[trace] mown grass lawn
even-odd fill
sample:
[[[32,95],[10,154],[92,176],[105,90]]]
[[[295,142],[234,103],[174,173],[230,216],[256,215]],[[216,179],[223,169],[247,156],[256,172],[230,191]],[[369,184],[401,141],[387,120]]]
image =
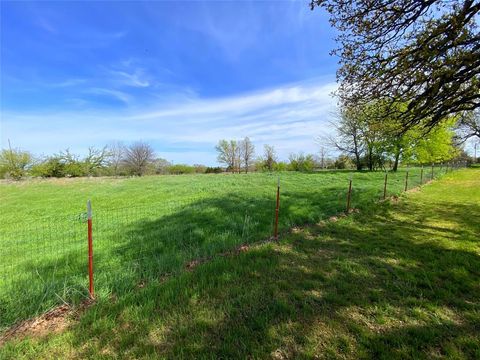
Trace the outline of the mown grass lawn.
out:
[[[277,244],[252,245],[248,250],[235,256],[219,257],[173,276],[153,279],[129,292],[113,293],[101,298],[62,333],[10,341],[0,349],[0,358],[246,358],[373,358],[394,359],[417,358],[480,358],[480,169],[456,172],[393,201],[366,207],[360,213],[334,221],[294,229]]]

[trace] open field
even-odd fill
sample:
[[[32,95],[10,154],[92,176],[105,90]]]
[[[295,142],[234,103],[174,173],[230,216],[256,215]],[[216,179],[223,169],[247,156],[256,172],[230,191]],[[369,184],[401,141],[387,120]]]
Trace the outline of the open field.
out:
[[[0,350],[0,357],[7,358],[193,358],[377,358],[392,359],[445,357],[463,359],[480,357],[480,239],[480,171],[467,169],[445,175],[440,181],[434,182],[393,202],[379,203],[349,217],[300,228],[284,236],[278,245],[273,243],[256,245],[235,256],[216,258],[189,271],[168,278],[151,280],[129,292],[100,296],[97,303],[60,333],[7,342]]]
[[[0,272],[0,328],[42,312],[64,301],[77,303],[87,295],[87,244],[85,216],[85,203],[88,198],[92,200],[94,211],[94,264],[97,296],[107,298],[114,292],[124,294],[146,280],[181,272],[189,262],[210,257],[246,244],[268,238],[272,234],[277,176],[266,174],[239,174],[233,175],[165,176],[123,179],[100,178],[80,179],[36,180],[17,183],[0,184],[2,222],[0,228],[1,257]],[[383,173],[326,172],[313,174],[281,173],[281,197],[280,230],[286,230],[296,225],[318,222],[344,210],[349,178],[353,176],[352,207],[366,209],[383,196]],[[405,171],[389,175],[388,194],[399,194],[404,188]],[[411,169],[409,175],[409,187],[417,186],[420,180],[419,169]],[[423,176],[426,180],[431,173],[428,168]],[[440,169],[435,169],[435,174],[441,174]]]

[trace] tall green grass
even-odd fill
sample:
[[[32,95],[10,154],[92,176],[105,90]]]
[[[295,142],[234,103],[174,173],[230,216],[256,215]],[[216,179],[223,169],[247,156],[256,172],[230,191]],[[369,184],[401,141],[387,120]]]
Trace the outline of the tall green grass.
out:
[[[180,273],[193,260],[208,258],[233,249],[239,245],[252,243],[269,237],[272,233],[277,177],[281,183],[280,232],[297,225],[317,222],[345,210],[349,179],[353,182],[351,204],[353,208],[366,209],[383,197],[384,172],[350,172],[346,171],[305,174],[288,172],[276,174],[255,173],[251,174],[164,176],[137,178],[123,178],[34,180],[17,183],[4,183],[0,185],[2,222],[0,226],[0,328],[42,312],[61,302],[77,302],[87,296],[87,237],[85,207],[86,200],[91,198],[93,206],[95,284],[97,296],[107,297],[114,293],[128,292],[146,281]],[[388,195],[397,195],[404,191],[406,170],[402,169],[396,173],[388,173]],[[420,168],[409,169],[409,189],[420,184]],[[438,177],[446,171],[436,167],[433,174]],[[424,171],[423,180],[427,181],[431,175],[430,169]]]

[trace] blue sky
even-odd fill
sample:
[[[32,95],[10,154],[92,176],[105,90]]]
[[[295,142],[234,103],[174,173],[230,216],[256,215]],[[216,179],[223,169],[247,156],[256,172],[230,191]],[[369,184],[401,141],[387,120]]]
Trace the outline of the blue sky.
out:
[[[1,133],[2,148],[9,138],[15,146],[40,154],[50,154],[66,148],[81,154],[91,145],[100,146],[115,141],[131,142],[139,139],[151,143],[159,156],[178,163],[216,164],[215,144],[222,138],[241,138],[247,135],[253,140],[259,154],[264,143],[273,144],[283,159],[293,152],[317,152],[315,137],[330,130],[328,125],[335,103],[330,94],[335,88],[335,72],[338,62],[328,54],[334,46],[334,34],[322,10],[309,11],[308,1],[240,2],[4,2],[1,6]]]

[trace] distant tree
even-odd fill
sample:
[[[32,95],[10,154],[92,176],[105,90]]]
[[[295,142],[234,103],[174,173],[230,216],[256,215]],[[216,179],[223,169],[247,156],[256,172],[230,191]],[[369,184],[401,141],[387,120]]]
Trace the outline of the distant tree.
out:
[[[315,164],[313,155],[309,154],[305,155],[302,153],[298,153],[300,154],[290,154],[289,159],[289,169],[293,171],[308,172],[310,172],[314,170],[314,166]]]
[[[220,140],[215,148],[218,153],[217,157],[217,161],[222,164],[226,165],[228,171],[232,171],[233,172],[237,170],[239,159],[239,147],[236,140],[231,140],[229,141],[225,140]]]
[[[340,155],[335,161],[334,165],[335,169],[351,169],[355,168],[355,165],[351,158],[346,155]]]
[[[463,143],[471,138],[475,138],[480,139],[480,109],[477,109],[474,111],[467,112],[461,116],[458,122],[457,127],[457,134],[456,138],[458,143]]]
[[[154,159],[154,151],[152,147],[147,143],[143,142],[136,142],[128,146],[125,150],[125,154],[123,162],[125,166],[130,172],[131,174],[141,176],[145,174],[149,166],[153,163]]]
[[[454,146],[454,133],[453,129],[454,123],[454,119],[450,119],[449,121],[445,121],[420,138],[412,149],[411,157],[414,163],[427,164],[437,162],[442,162],[450,160],[456,157],[459,153],[458,149]]]
[[[70,177],[79,177],[87,175],[86,168],[83,163],[80,159],[79,155],[72,153],[68,148],[62,151],[58,154],[53,155],[51,158],[59,161],[63,165],[62,169],[63,173],[63,176]]]
[[[205,169],[205,173],[207,174],[211,174],[213,173],[215,174],[222,173],[223,171],[221,167],[208,167]]]
[[[264,156],[263,161],[264,159],[264,165],[267,170],[271,172],[274,168],[274,166],[277,160],[277,157],[275,149],[273,146],[266,144],[264,146]]]
[[[194,164],[193,166],[195,170],[195,174],[196,173],[202,174],[206,172],[207,167],[205,165],[201,164]]]
[[[245,137],[244,139],[239,142],[239,151],[245,170],[246,174],[248,171],[254,156],[255,156],[255,148],[253,144],[250,140],[249,137]]]
[[[43,159],[43,160],[38,162],[32,166],[31,172],[32,176],[35,176],[49,178],[54,177],[58,178],[66,176],[65,163],[62,158],[57,155],[53,155]]]
[[[116,141],[108,145],[108,150],[109,160],[110,166],[112,170],[114,176],[118,176],[120,174],[121,166],[123,162],[125,153],[125,145],[121,142]]]
[[[27,172],[33,163],[33,156],[29,152],[18,149],[12,149],[9,143],[9,149],[3,149],[0,153],[0,177],[5,178],[10,178],[18,180],[25,176]]]
[[[111,158],[111,153],[107,146],[104,146],[101,150],[94,147],[89,147],[88,152],[82,162],[85,171],[85,175],[89,176],[98,175],[99,170],[103,169],[107,166],[109,158]]]
[[[324,146],[320,146],[319,155],[319,164],[321,169],[325,169],[327,166],[327,162],[328,152],[326,147]]]
[[[357,106],[384,98],[392,106],[392,110],[396,113],[395,103],[404,101],[408,106],[401,111],[400,118],[404,131],[417,123],[430,128],[452,115],[470,111],[480,107],[480,34],[477,22],[480,9],[480,1],[473,0],[311,0],[311,7],[323,7],[330,15],[330,22],[338,31],[337,41],[340,45],[332,52],[340,57],[340,68],[337,73],[340,86],[338,93],[343,102],[351,106]],[[378,115],[384,120],[391,116],[388,111]]]
[[[337,122],[332,123],[337,133],[336,136],[331,136],[328,138],[330,143],[338,150],[344,153],[349,154],[354,157],[357,170],[361,170],[363,166],[362,160],[362,156],[364,152],[364,143],[362,137],[362,123],[357,109],[342,106],[337,115]]]
[[[153,169],[152,168],[152,172],[156,174],[168,174],[169,172],[169,167],[172,166],[172,163],[165,159],[161,158],[157,158],[152,161],[151,166]]]
[[[168,172],[171,174],[177,175],[184,174],[191,174],[195,173],[195,167],[193,166],[188,165],[184,164],[176,164],[168,167]]]

